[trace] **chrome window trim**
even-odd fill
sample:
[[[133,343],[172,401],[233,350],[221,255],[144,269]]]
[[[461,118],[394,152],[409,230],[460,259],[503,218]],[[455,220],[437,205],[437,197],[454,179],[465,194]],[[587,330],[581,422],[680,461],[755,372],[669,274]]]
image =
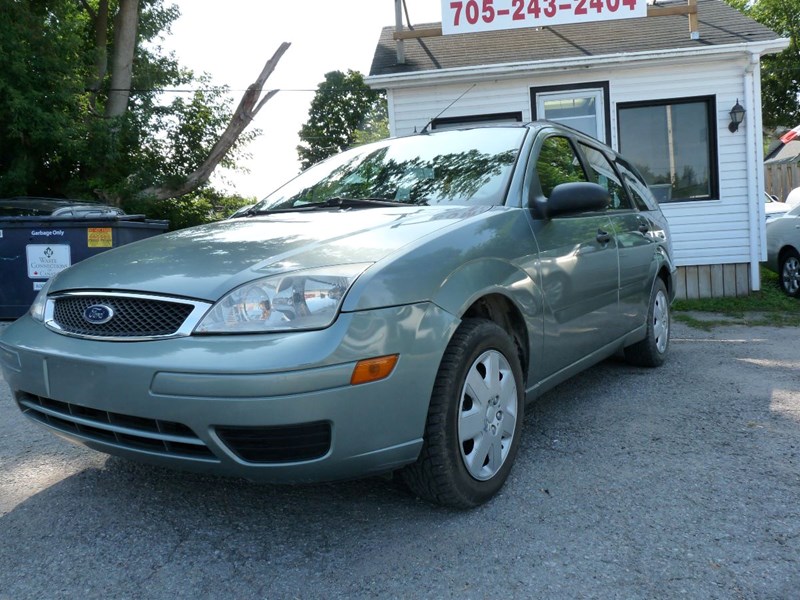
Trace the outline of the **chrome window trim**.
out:
[[[190,336],[203,317],[214,304],[210,302],[190,300],[183,298],[145,294],[121,292],[110,292],[98,290],[75,292],[55,293],[47,297],[44,314],[44,323],[46,327],[59,334],[76,338],[100,341],[136,342],[177,338]],[[176,332],[168,335],[152,336],[98,336],[72,333],[61,328],[54,320],[55,303],[58,299],[74,297],[98,297],[98,296],[174,303],[191,305],[193,309]]]

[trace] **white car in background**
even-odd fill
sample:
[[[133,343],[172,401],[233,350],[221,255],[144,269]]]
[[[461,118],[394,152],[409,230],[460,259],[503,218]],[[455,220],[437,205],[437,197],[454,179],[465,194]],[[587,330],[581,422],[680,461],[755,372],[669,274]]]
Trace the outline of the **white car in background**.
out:
[[[777,197],[766,192],[765,193],[765,208],[764,206],[766,221],[768,222],[787,213],[791,207],[785,203],[779,201]]]
[[[800,204],[797,204],[786,214],[767,223],[766,228],[767,252],[766,267],[778,274],[781,287],[789,296],[800,298]]]
[[[785,203],[789,209],[794,207],[800,205],[800,187],[796,187],[788,194]]]

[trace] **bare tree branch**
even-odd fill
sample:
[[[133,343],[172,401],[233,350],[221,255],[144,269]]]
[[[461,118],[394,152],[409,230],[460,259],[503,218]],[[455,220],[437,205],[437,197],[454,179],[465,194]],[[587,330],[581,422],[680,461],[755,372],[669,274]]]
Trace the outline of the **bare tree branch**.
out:
[[[280,59],[290,46],[286,41],[279,46],[274,55],[267,62],[255,82],[251,84],[243,95],[226,129],[214,146],[204,163],[186,178],[181,185],[173,187],[153,186],[142,191],[141,195],[160,200],[178,197],[187,194],[207,182],[214,170],[233,146],[240,135],[247,127],[268,100],[275,96],[279,90],[268,90],[262,99],[263,86],[276,67]]]

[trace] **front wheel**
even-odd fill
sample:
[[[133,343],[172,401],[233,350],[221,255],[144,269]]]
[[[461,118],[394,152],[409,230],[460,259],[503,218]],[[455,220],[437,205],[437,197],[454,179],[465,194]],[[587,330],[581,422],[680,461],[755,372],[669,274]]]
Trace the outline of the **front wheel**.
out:
[[[507,478],[518,449],[524,409],[522,373],[517,348],[507,333],[494,322],[482,319],[469,319],[462,323],[447,347],[438,372],[431,399],[425,430],[423,447],[417,462],[405,468],[402,475],[410,489],[424,499],[443,505],[459,508],[474,507],[487,501],[500,489]]]
[[[785,293],[792,297],[800,297],[800,255],[795,249],[790,249],[782,256],[779,269],[780,275],[780,284]]]
[[[665,360],[669,345],[670,327],[670,309],[666,286],[662,279],[657,278],[654,284],[649,304],[646,327],[646,337],[641,341],[625,348],[625,357],[628,362],[637,366],[652,367],[660,366]]]

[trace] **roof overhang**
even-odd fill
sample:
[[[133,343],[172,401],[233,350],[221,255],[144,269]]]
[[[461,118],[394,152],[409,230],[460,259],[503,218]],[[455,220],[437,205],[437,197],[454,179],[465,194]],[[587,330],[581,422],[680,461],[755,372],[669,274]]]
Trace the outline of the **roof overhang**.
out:
[[[778,38],[773,40],[696,48],[676,48],[653,51],[631,52],[594,56],[573,57],[548,60],[498,64],[400,73],[366,77],[365,82],[371,87],[377,89],[396,89],[431,84],[470,82],[513,78],[526,75],[594,67],[611,67],[651,61],[661,64],[679,63],[691,59],[721,57],[725,55],[759,56],[784,51],[790,44],[789,38]]]

